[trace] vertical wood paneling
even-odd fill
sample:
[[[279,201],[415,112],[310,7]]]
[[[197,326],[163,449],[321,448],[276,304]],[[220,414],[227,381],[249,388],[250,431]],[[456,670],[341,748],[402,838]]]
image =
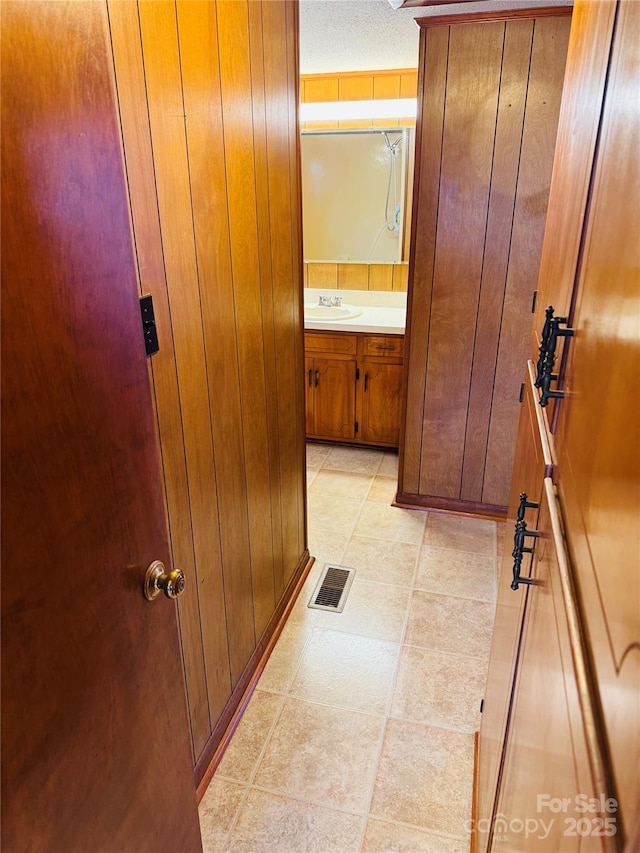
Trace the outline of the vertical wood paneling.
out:
[[[535,21],[534,36],[512,236],[493,397],[482,498],[485,503],[504,505],[507,499],[517,428],[518,397],[521,379],[518,365],[524,362],[530,349],[530,343],[522,332],[530,325],[532,296],[537,284],[553,159],[570,25],[570,18],[546,18]]]
[[[400,492],[416,496],[420,505],[480,510],[493,512],[506,504],[511,473],[520,383],[517,353],[526,354],[531,300],[537,276],[569,28],[569,16],[565,13],[537,18],[486,22],[463,21],[444,27],[425,26],[421,39],[421,114],[416,163],[412,260],[410,266],[408,366],[405,385],[407,402],[402,452]],[[433,38],[443,31],[449,34],[448,59],[432,52]]]
[[[468,407],[460,497],[464,500],[479,502],[481,498],[496,362],[495,354],[498,346],[511,238],[527,88],[522,82],[528,80],[534,25],[532,20],[507,22],[503,54],[491,184],[486,230],[479,306],[475,333],[474,356]]]
[[[289,0],[285,3],[286,21],[286,41],[288,116],[289,162],[293,275],[287,298],[291,313],[293,336],[294,351],[289,357],[290,376],[294,377],[295,399],[295,413],[304,412],[303,362],[300,356],[304,351],[303,326],[303,299],[301,273],[303,263],[302,252],[302,203],[298,105],[299,101],[299,48],[298,39],[299,27],[298,4]],[[298,506],[297,530],[298,534],[298,555],[302,554],[306,548],[307,536],[306,491],[306,440],[304,422],[298,415],[296,431],[296,460],[297,464],[296,487]],[[294,569],[285,564],[285,580],[289,580]]]
[[[175,355],[182,409],[192,525],[199,588],[207,590],[200,601],[200,624],[209,693],[215,703],[229,691],[229,670],[225,666],[227,641],[224,609],[216,479],[211,428],[197,265],[193,235],[191,202],[175,13],[174,4],[149,2],[139,5],[140,30],[148,101],[149,122],[154,143],[154,166],[170,306],[174,333]],[[197,626],[187,625],[187,631],[197,630]]]
[[[416,161],[414,187],[414,215],[412,219],[412,256],[410,260],[410,275],[412,282],[408,305],[408,323],[409,333],[406,363],[404,441],[401,448],[400,491],[411,494],[418,494],[427,356],[429,337],[431,294],[435,252],[439,194],[439,178],[441,162],[449,39],[448,27],[424,32],[420,42],[420,66],[422,78],[428,81],[428,97],[424,97],[420,106],[421,124],[416,140]]]
[[[177,7],[190,177],[198,192],[193,193],[193,212],[208,370],[208,382],[220,501],[219,509],[223,559],[224,599],[229,626],[228,643],[234,683],[242,669],[242,661],[253,642],[249,537],[249,527],[246,488],[246,465],[242,432],[238,425],[242,423],[235,308],[231,266],[229,227],[226,205],[226,184],[215,6],[208,3],[180,2]]]
[[[393,281],[394,267],[390,264],[373,264],[369,266],[369,289],[376,291],[391,291],[393,287]]]
[[[169,302],[158,211],[137,9],[134,2],[115,2],[108,6],[113,53],[118,90],[120,119],[125,150],[129,193],[139,280],[141,293],[152,293],[161,349],[150,362],[161,452],[173,564],[183,570],[187,579],[185,592],[178,602],[184,667],[194,754],[198,755],[208,738],[211,725],[200,623],[199,590],[192,533],[189,488],[184,449],[184,435]],[[134,159],[137,168],[130,168]]]
[[[151,361],[174,560],[192,580],[180,605],[182,643],[195,758],[199,768],[205,766],[233,711],[234,687],[239,701],[249,677],[245,669],[306,551],[301,307],[300,194],[297,129],[297,22],[295,5],[283,2],[149,2],[112,4],[112,37],[134,229],[142,291],[153,291],[162,350]]]
[[[338,289],[352,289],[369,290],[369,268],[367,264],[344,264],[338,264]]]
[[[444,125],[437,240],[431,313],[431,328],[425,392],[428,403],[423,424],[420,483],[421,494],[458,498],[460,493],[464,440],[480,279],[481,275],[505,24],[501,23],[471,24],[450,28],[450,48],[447,81],[447,106]]]
[[[228,207],[234,294],[237,323],[243,427],[250,529],[251,569],[257,606],[262,607],[260,600],[272,583],[273,547],[270,522],[271,502],[268,457],[268,445],[262,305],[257,224],[256,180],[253,141],[253,113],[251,91],[250,51],[248,25],[248,4],[239,0],[217,3],[218,35],[228,198]],[[248,646],[238,658],[238,667],[232,669],[235,679],[246,663],[252,647]]]
[[[265,190],[271,224],[270,247],[273,276],[274,329],[278,390],[278,436],[280,444],[280,480],[282,511],[283,571],[276,573],[276,589],[280,593],[292,567],[297,564],[303,549],[304,532],[300,533],[300,513],[304,514],[304,505],[300,504],[301,477],[299,432],[295,412],[299,401],[293,391],[300,382],[300,366],[297,351],[296,330],[299,325],[300,268],[294,262],[294,246],[297,242],[296,229],[298,211],[292,191],[291,135],[297,142],[297,133],[291,134],[289,122],[296,117],[292,109],[297,97],[294,86],[296,80],[287,64],[282,62],[282,45],[287,45],[287,12],[286,3],[273,1],[262,5],[264,84],[270,95],[266,103],[267,119],[266,143],[267,149],[268,184]]]

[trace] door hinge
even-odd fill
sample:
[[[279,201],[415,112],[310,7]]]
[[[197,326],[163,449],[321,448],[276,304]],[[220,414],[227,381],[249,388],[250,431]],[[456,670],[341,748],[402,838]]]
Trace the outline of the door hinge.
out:
[[[484,703],[484,699],[482,699],[480,705],[480,713],[483,713]]]
[[[359,367],[356,367],[356,376],[355,374],[356,381],[360,379],[360,371]]]
[[[523,403],[523,397],[524,393],[525,385],[523,382],[520,387],[519,398],[519,403]]]
[[[355,421],[354,427],[354,431],[356,434],[358,433],[359,425],[358,421]]]
[[[533,293],[532,300],[531,313],[534,314],[536,310],[537,300],[537,291],[536,289]]]
[[[152,296],[148,295],[140,298],[140,307],[146,355],[150,356],[159,351],[159,345]]]

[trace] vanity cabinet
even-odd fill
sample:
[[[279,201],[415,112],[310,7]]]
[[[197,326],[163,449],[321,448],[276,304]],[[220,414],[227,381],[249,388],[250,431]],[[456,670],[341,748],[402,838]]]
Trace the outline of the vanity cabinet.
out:
[[[378,335],[335,332],[306,332],[305,337],[306,400],[306,430],[310,438],[397,447],[400,431],[404,340],[402,335]]]

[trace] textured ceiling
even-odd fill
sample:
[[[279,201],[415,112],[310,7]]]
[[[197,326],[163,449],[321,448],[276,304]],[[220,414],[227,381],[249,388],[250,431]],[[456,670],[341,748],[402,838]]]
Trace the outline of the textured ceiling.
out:
[[[478,9],[485,11],[509,8],[527,8],[543,5],[567,5],[563,0],[494,0],[488,3],[464,3],[446,6],[418,7],[394,10],[387,0],[300,0],[300,73],[305,74],[417,67],[419,30],[413,19],[419,17],[466,12]]]

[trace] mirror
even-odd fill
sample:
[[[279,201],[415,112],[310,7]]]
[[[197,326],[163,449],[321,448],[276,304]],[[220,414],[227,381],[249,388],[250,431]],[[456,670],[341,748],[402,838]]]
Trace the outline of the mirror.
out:
[[[311,287],[338,287],[354,289],[406,290],[406,270],[408,255],[408,212],[410,208],[410,184],[413,161],[413,135],[411,127],[394,127],[303,131],[301,137],[303,221],[303,239],[305,263],[305,285]]]

